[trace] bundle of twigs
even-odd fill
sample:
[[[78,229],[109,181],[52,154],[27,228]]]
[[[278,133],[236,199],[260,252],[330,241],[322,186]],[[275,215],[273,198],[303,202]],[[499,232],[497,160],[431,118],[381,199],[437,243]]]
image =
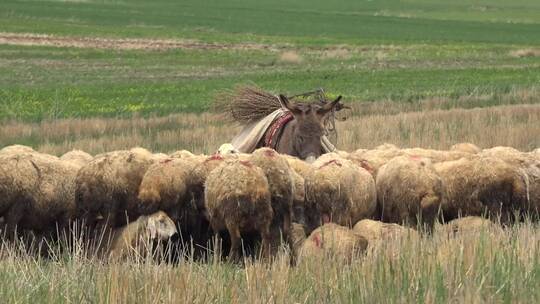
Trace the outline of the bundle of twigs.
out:
[[[247,124],[261,119],[278,109],[282,107],[277,96],[265,91],[254,85],[244,85],[242,86],[238,86],[232,90],[227,90],[217,94],[214,104],[214,110],[224,114],[233,121],[243,124]]]

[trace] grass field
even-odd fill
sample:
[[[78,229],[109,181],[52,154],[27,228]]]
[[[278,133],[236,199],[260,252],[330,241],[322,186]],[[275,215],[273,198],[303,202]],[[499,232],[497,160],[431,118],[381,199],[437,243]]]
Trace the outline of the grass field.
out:
[[[254,83],[273,92],[297,93],[323,87],[332,95],[342,94],[348,102],[376,102],[382,100],[412,103],[426,98],[443,97],[453,99],[474,94],[503,94],[515,90],[526,90],[540,84],[540,4],[533,0],[508,3],[504,1],[349,1],[226,1],[3,1],[0,13],[0,92],[0,119],[37,121],[62,117],[129,116],[134,113],[166,115],[175,112],[200,112],[209,108],[216,91],[242,83]],[[64,39],[52,46],[46,42],[54,38],[32,39],[37,33]],[[157,47],[154,39],[167,39],[176,43],[173,47]],[[73,39],[89,39],[97,39],[88,48],[88,42],[73,48]],[[138,39],[135,45],[125,45],[120,42],[125,38]]]
[[[199,153],[211,153],[240,129],[209,110],[216,92],[249,82],[273,92],[291,94],[324,87],[331,98],[341,94],[352,107],[338,124],[337,148],[349,151],[390,143],[403,147],[423,147],[446,149],[458,142],[472,142],[483,148],[504,145],[527,151],[540,147],[540,2],[533,0],[459,0],[453,1],[405,0],[401,1],[311,0],[286,1],[146,0],[1,0],[0,5],[0,146],[24,143],[40,151],[58,155],[75,148],[94,154],[141,145],[157,153],[186,149]],[[285,253],[271,263],[249,262],[244,266],[215,261],[204,263],[187,259],[178,265],[141,261],[108,264],[99,260],[87,260],[78,252],[58,252],[52,260],[34,256],[16,245],[0,243],[0,303],[449,303],[539,303],[540,295],[540,229],[536,223],[522,223],[503,230],[487,231],[475,239],[464,236],[452,237],[440,232],[416,242],[404,243],[397,257],[389,244],[348,264],[335,260],[311,261],[292,268]]]

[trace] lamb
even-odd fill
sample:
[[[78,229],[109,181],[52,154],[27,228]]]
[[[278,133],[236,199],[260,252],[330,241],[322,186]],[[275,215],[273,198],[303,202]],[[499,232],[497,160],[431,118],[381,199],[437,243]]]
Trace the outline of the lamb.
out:
[[[526,201],[526,186],[521,172],[516,168],[497,158],[489,157],[477,157],[469,159],[465,158],[458,160],[438,163],[433,165],[444,185],[444,191],[442,205],[442,212],[445,220],[451,220],[463,216],[471,215],[482,216],[486,211],[489,216],[501,216],[501,221],[505,222],[512,219],[515,211],[521,209]]]
[[[338,225],[334,223],[327,223],[313,231],[307,239],[302,225],[294,225],[291,233],[295,259],[298,263],[308,259],[335,258],[342,259],[347,262],[351,262],[354,258],[359,256],[366,250],[368,243],[366,239],[349,228]]]
[[[177,233],[176,226],[172,219],[167,216],[162,210],[152,214],[140,216],[137,220],[126,225],[126,226],[114,229],[109,236],[110,242],[103,242],[104,248],[99,249],[112,260],[117,260],[124,259],[131,256],[140,257],[145,257],[152,252],[152,246],[155,241],[163,242],[168,240]]]
[[[375,256],[387,253],[392,260],[398,258],[403,249],[403,246],[417,244],[420,240],[420,235],[416,230],[392,223],[385,223],[378,221],[368,219],[364,219],[355,224],[353,231],[367,240],[368,244],[368,254]]]
[[[209,174],[205,184],[205,206],[213,232],[218,233],[223,230],[227,230],[230,235],[231,245],[228,259],[237,260],[242,233],[256,232],[260,234],[262,241],[262,251],[264,257],[269,257],[270,253],[271,233],[271,225],[274,214],[271,203],[270,187],[264,171],[249,161],[234,160],[223,163]]]
[[[89,162],[93,159],[92,155],[80,150],[73,150],[63,154],[60,158],[60,160],[72,162],[81,167]]]
[[[67,161],[52,160],[37,154],[4,156],[1,161],[0,192],[5,199],[0,209],[1,215],[5,216],[7,234],[11,237],[16,227],[22,230],[31,230],[36,233],[44,235],[56,231],[56,228],[62,229],[67,228],[69,224],[76,216],[75,193],[75,178],[80,166]]]
[[[443,192],[443,186],[441,181],[429,159],[417,157],[401,156],[393,159],[380,168],[376,179],[377,197],[382,220],[388,222],[401,224],[405,223],[415,227],[420,224],[425,224],[429,230],[431,229],[437,217],[441,203]]]
[[[111,152],[98,155],[91,161],[82,167],[79,171],[76,178],[76,201],[79,214],[83,216],[85,223],[90,229],[94,227],[98,218],[102,217],[106,219],[104,223],[106,227],[112,228],[124,225],[128,222],[137,218],[140,214],[138,197],[139,187],[144,175],[149,167],[154,163],[153,154],[139,147],[129,150]]]
[[[471,143],[466,142],[464,143],[458,143],[451,146],[450,151],[455,151],[473,154],[477,154],[481,152],[482,150],[477,146]]]
[[[256,150],[252,153],[251,162],[262,169],[266,176],[270,188],[271,196],[271,203],[273,211],[273,216],[271,228],[272,232],[278,232],[278,235],[272,235],[272,244],[276,245],[280,237],[279,230],[283,235],[284,239],[287,239],[291,223],[294,194],[293,190],[294,188],[293,180],[291,176],[292,171],[286,159],[273,150],[268,148],[261,148]]]
[[[371,217],[374,213],[376,208],[376,191],[374,179],[366,170],[345,159],[337,158],[330,160],[323,158],[315,161],[309,174],[305,180],[306,202],[306,207],[311,214],[315,214],[315,219],[311,219],[313,224],[321,221],[324,223],[331,221],[344,226],[352,227],[353,224],[362,219]],[[310,232],[312,227],[308,227],[308,232]]]
[[[468,216],[466,217],[458,218],[450,221],[443,225],[439,225],[438,230],[450,236],[463,235],[477,234],[483,231],[494,230],[498,228],[498,226],[488,219],[482,217],[474,216]]]
[[[420,236],[416,230],[392,223],[386,223],[369,219],[365,219],[360,221],[354,225],[353,230],[358,234],[362,236],[368,241],[369,247],[374,247],[382,242],[393,241],[397,239],[409,238],[414,239],[419,239]]]

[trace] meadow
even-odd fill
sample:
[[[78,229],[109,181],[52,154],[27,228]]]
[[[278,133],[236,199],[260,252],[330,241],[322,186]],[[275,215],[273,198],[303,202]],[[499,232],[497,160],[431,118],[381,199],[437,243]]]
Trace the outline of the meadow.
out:
[[[383,1],[323,0],[298,1],[137,0],[2,0],[0,4],[0,147],[12,144],[28,145],[42,152],[59,155],[75,148],[94,154],[137,146],[164,153],[185,149],[198,153],[212,153],[241,129],[211,109],[216,93],[240,84],[255,84],[271,92],[291,95],[323,87],[330,98],[341,94],[352,109],[339,113],[337,147],[347,151],[390,143],[403,147],[446,149],[459,142],[472,142],[483,148],[504,145],[527,151],[540,147],[540,2],[532,0]],[[423,237],[419,242],[405,242],[397,258],[385,245],[378,253],[361,256],[350,265],[333,259],[290,266],[286,251],[270,263],[248,261],[242,266],[215,260],[205,263],[188,258],[176,265],[144,260],[110,264],[83,256],[80,251],[65,252],[55,249],[52,259],[29,254],[18,244],[0,244],[0,302],[13,303],[239,303],[404,303],[464,302],[535,303],[540,302],[540,226],[526,222],[502,230],[487,231],[473,241],[465,236],[452,237],[440,232]]]

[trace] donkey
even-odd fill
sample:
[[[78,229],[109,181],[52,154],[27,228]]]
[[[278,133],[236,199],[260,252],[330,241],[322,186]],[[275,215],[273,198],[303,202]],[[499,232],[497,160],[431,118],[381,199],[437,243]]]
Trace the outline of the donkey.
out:
[[[291,113],[292,117],[285,121],[278,132],[275,141],[270,147],[275,149],[279,153],[286,154],[300,158],[308,162],[312,162],[325,152],[321,143],[321,140],[324,135],[324,121],[327,115],[334,110],[338,111],[345,107],[339,103],[341,96],[339,96],[333,101],[329,103],[294,103],[285,96],[280,94],[279,98],[281,105]],[[268,146],[268,142],[264,140],[269,137],[266,133],[257,145],[257,148]],[[265,132],[272,132],[277,133],[271,128]]]

